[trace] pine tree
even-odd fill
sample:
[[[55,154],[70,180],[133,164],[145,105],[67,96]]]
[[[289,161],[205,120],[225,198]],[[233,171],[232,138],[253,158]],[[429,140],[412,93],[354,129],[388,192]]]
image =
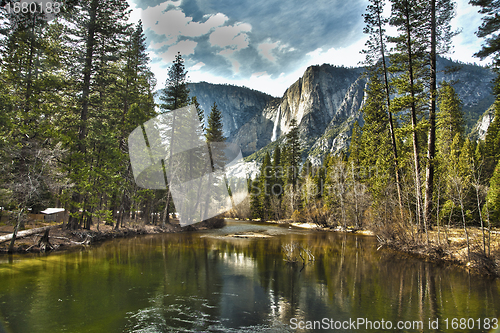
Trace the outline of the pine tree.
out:
[[[115,172],[111,166],[118,162],[120,156],[115,141],[119,134],[115,105],[111,105],[112,96],[117,92],[111,83],[116,81],[118,75],[114,68],[122,57],[129,29],[128,16],[129,11],[127,2],[123,0],[100,1],[96,0],[80,0],[69,10],[66,28],[69,42],[75,45],[73,57],[80,60],[69,66],[74,74],[73,78],[76,89],[76,96],[74,114],[70,128],[76,125],[78,129],[76,133],[69,131],[67,140],[70,153],[67,164],[70,176],[75,185],[70,203],[70,220],[67,227],[75,229],[85,221],[85,228],[90,228],[92,211],[95,207],[97,198],[104,193],[112,192],[111,209],[114,213],[117,200],[116,194],[117,188],[110,178]],[[83,213],[77,213],[80,208]]]
[[[297,187],[299,182],[299,170],[302,150],[299,137],[299,131],[296,120],[293,118],[290,124],[291,130],[286,134],[285,145],[285,179],[284,184],[289,200],[287,207],[291,210],[291,214],[297,209],[298,197]]]
[[[249,181],[250,187],[249,191],[250,195],[250,207],[251,217],[254,219],[258,219],[262,218],[262,210],[260,194],[260,184],[257,176],[255,180],[250,179]]]
[[[169,69],[165,87],[161,92],[160,99],[163,103],[160,104],[160,108],[164,111],[172,111],[188,105],[189,101],[189,91],[187,79],[187,72],[184,65],[184,60],[179,51],[172,65]]]
[[[395,43],[395,52],[391,55],[392,71],[399,74],[393,78],[392,82],[396,89],[399,96],[394,99],[391,107],[397,112],[403,110],[410,110],[412,140],[413,146],[413,156],[415,187],[417,202],[416,210],[417,222],[420,226],[423,210],[420,173],[421,169],[420,156],[420,143],[418,137],[418,116],[422,112],[423,102],[423,77],[425,73],[425,52],[428,44],[426,38],[426,32],[423,28],[428,19],[425,1],[417,0],[392,0],[392,10],[390,24],[398,29],[399,35],[390,39],[391,42]],[[427,225],[424,218],[424,227],[427,231]]]
[[[349,161],[357,167],[361,165],[363,157],[363,143],[361,139],[362,134],[362,130],[357,121],[355,121],[352,131],[351,140],[349,147]]]
[[[133,192],[137,190],[134,183],[127,146],[126,137],[134,129],[156,115],[154,107],[154,101],[152,89],[156,83],[154,76],[148,66],[149,60],[146,51],[146,39],[143,32],[142,22],[140,21],[135,26],[130,29],[128,41],[125,46],[124,55],[125,59],[124,63],[121,67],[121,76],[111,84],[115,92],[110,98],[112,102],[119,106],[122,114],[116,114],[118,130],[119,134],[118,141],[118,153],[122,162],[118,164],[121,167],[113,171],[120,176],[121,182],[115,182],[117,186],[115,195],[118,200],[120,214],[116,226],[117,229],[123,222],[124,215],[129,212],[132,202]]]
[[[391,106],[391,90],[388,77],[389,71],[386,59],[386,44],[385,27],[389,20],[383,17],[383,9],[385,4],[383,0],[370,0],[370,4],[367,8],[367,12],[364,16],[366,25],[364,32],[370,36],[366,45],[368,49],[363,51],[366,55],[366,63],[372,67],[373,76],[383,74],[383,84],[385,95],[384,97],[390,134],[394,168],[394,173],[397,189],[401,218],[404,218],[403,214],[402,193],[401,186],[397,144],[396,145],[395,128]]]
[[[193,96],[191,99],[190,104],[193,104],[195,107],[197,112],[198,118],[201,124],[201,131],[203,134],[204,136],[205,128],[205,120],[204,111],[198,101],[196,96]]]
[[[369,184],[371,192],[375,200],[375,205],[380,205],[382,200],[386,200],[387,194],[386,190],[389,185],[389,181],[388,176],[394,173],[393,169],[394,165],[387,164],[387,159],[391,155],[390,146],[390,132],[382,83],[376,75],[372,75],[367,88],[367,98],[362,110],[365,122],[361,136],[359,139],[360,153],[360,157],[358,162],[349,157],[349,166],[362,167],[366,172],[366,179],[362,180]],[[375,173],[370,172],[375,169]]]
[[[260,185],[260,194],[259,199],[260,203],[260,207],[262,211],[262,218],[265,220],[269,219],[271,212],[271,193],[272,169],[271,160],[269,152],[267,152],[262,163],[260,173],[259,179]]]
[[[482,23],[476,33],[479,38],[484,38],[485,42],[482,46],[481,50],[474,55],[482,60],[490,56],[493,60],[492,66],[497,75],[494,86],[494,93],[496,97],[495,104],[495,116],[493,122],[490,124],[485,141],[485,167],[484,169],[486,178],[490,178],[494,174],[495,167],[500,159],[500,67],[500,35],[498,32],[500,29],[500,18],[499,14],[500,6],[500,1],[496,0],[470,0],[470,4],[479,7],[479,13],[483,14]]]
[[[464,134],[464,126],[463,113],[461,107],[461,101],[454,89],[447,81],[442,81],[439,93],[440,106],[437,116],[437,141],[438,145],[437,149],[443,160],[446,160],[450,152],[450,147],[456,135],[459,134],[462,138]]]
[[[490,223],[495,226],[499,226],[500,216],[500,162],[495,168],[493,175],[490,180],[490,187],[487,195],[485,208],[488,210],[487,216],[489,216]]]
[[[377,76],[372,76],[368,84],[366,101],[362,109],[363,114],[363,118],[365,122],[360,140],[361,141],[362,153],[360,164],[367,166],[373,166],[380,150],[386,151],[383,145],[387,143],[386,137],[387,139],[389,136],[387,114],[385,107],[384,97],[382,85]]]
[[[468,252],[468,257],[470,254],[470,248],[469,237],[467,227],[467,221],[469,218],[469,212],[473,206],[472,202],[471,187],[473,160],[473,154],[471,142],[468,138],[461,144],[462,139],[459,133],[457,134],[452,143],[450,151],[450,167],[448,171],[448,192],[451,200],[456,202],[460,208],[462,224],[466,237]]]
[[[472,5],[480,7],[479,13],[484,15],[482,19],[482,25],[478,28],[477,35],[480,38],[486,38],[485,44],[483,45],[481,50],[474,55],[484,60],[487,56],[493,56],[494,63],[493,64],[495,68],[500,68],[500,35],[497,33],[500,27],[500,18],[498,14],[500,7],[500,1],[496,0],[471,0],[468,2]]]
[[[500,160],[500,100],[497,99],[494,104],[495,110],[495,116],[486,133],[484,150],[485,158],[485,166],[484,170],[485,174],[485,178],[488,179],[493,175],[495,167]]]
[[[207,143],[222,143],[226,141],[223,132],[222,113],[218,108],[215,101],[211,109],[211,112],[208,118],[208,125],[206,131],[206,139]],[[225,157],[223,149],[221,145],[213,146],[209,145],[209,148],[211,163],[213,170],[220,170],[224,168],[225,162]]]
[[[61,47],[60,34],[61,25],[57,23],[49,26],[38,15],[29,13],[17,15],[17,21],[12,24],[4,22],[6,29],[0,32],[3,36],[0,42],[0,107],[1,111],[0,144],[2,152],[0,156],[0,166],[4,172],[0,177],[0,192],[6,190],[18,212],[14,236],[10,247],[12,251],[18,228],[23,226],[28,209],[36,213],[50,203],[56,190],[65,181],[63,173],[58,174],[60,169],[53,159],[62,157],[59,142],[60,138],[54,125],[56,115],[64,110],[60,106],[61,96],[64,91],[65,78],[59,65],[60,58],[57,50]]]
[[[167,79],[165,84],[165,88],[161,90],[159,99],[163,103],[160,103],[160,109],[164,112],[170,112],[188,105],[189,103],[189,92],[187,80],[187,71],[185,71],[184,60],[179,52],[175,57],[173,64],[169,69]],[[182,144],[182,141],[187,138],[175,133],[177,117],[179,116],[175,113],[171,120],[171,126],[172,128],[170,136],[172,141],[171,144]],[[167,188],[166,196],[165,200],[166,204],[165,213],[165,223],[169,223],[169,218],[171,206],[171,194],[169,189]],[[165,167],[172,171],[173,155],[173,150],[170,148],[170,154],[168,157],[168,161]]]
[[[445,53],[449,50],[452,37],[458,33],[452,32],[450,22],[455,14],[455,7],[453,2],[449,0],[430,0],[430,50],[429,54],[430,58],[429,75],[430,90],[429,91],[430,98],[429,109],[429,125],[428,138],[427,161],[424,206],[424,223],[430,223],[434,186],[434,175],[436,143],[436,120],[437,86],[437,56],[438,52]]]
[[[275,219],[278,220],[282,217],[282,200],[284,188],[283,175],[282,152],[280,146],[277,146],[274,151],[273,155],[272,176],[273,176],[271,186],[271,203]]]

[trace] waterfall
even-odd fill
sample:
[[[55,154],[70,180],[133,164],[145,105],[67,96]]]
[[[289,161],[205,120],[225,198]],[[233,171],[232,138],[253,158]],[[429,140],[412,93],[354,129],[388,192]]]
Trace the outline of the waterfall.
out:
[[[278,108],[277,114],[275,119],[274,124],[271,140],[271,142],[272,142],[276,141],[278,134],[278,125],[280,121],[281,117],[281,104]]]

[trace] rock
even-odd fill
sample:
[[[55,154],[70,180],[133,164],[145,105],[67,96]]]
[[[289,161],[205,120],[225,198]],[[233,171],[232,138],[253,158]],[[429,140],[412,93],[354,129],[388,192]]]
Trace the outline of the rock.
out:
[[[238,143],[243,153],[248,159],[260,161],[267,151],[272,151],[278,142],[282,142],[285,135],[289,132],[292,119],[298,122],[301,143],[304,148],[303,159],[309,158],[316,164],[321,163],[323,156],[328,152],[335,154],[346,150],[349,144],[353,125],[356,120],[362,125],[363,121],[360,110],[364,101],[366,79],[363,75],[363,68],[354,68],[338,67],[325,64],[308,67],[301,78],[289,87],[280,99],[248,88],[228,85],[212,84],[204,82],[189,84],[191,96],[196,96],[203,108],[206,120],[215,101],[223,114],[224,134],[228,137],[228,141]],[[490,107],[494,100],[492,92],[492,81],[495,76],[490,69],[470,64],[462,64],[438,57],[438,82],[445,80],[452,83],[463,103],[463,109],[468,128],[472,128],[481,115]],[[482,117],[477,129],[479,137],[483,136],[492,119],[490,113]],[[452,66],[457,70],[451,71],[444,71]]]

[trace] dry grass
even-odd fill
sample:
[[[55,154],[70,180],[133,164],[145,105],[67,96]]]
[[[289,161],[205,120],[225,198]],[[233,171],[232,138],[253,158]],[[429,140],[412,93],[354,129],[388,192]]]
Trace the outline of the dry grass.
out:
[[[489,236],[485,229],[485,248],[483,248],[483,234],[481,229],[477,227],[469,227],[467,230],[469,237],[469,249],[467,245],[467,238],[463,228],[453,227],[449,228],[445,227],[441,227],[438,233],[437,226],[428,231],[429,242],[424,232],[417,232],[415,228],[398,225],[393,225],[389,227],[379,227],[374,230],[380,243],[387,246],[403,251],[415,254],[431,260],[443,261],[457,264],[468,269],[470,272],[495,276],[500,276],[500,230],[496,229],[492,230]]]

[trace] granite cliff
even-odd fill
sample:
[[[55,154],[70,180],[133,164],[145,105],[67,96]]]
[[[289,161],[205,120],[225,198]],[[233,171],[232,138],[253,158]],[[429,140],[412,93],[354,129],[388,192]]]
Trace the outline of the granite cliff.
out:
[[[217,85],[204,82],[190,84],[190,95],[197,97],[207,116],[214,101],[223,113],[224,132],[230,142],[238,143],[247,159],[260,160],[266,151],[274,149],[277,143],[282,141],[285,135],[289,132],[292,119],[296,120],[299,127],[300,138],[304,148],[304,158],[308,157],[318,164],[327,152],[336,154],[348,147],[352,128],[355,121],[364,124],[360,110],[363,104],[366,82],[362,68],[352,68],[338,67],[325,64],[319,66],[310,66],[298,80],[289,87],[280,99],[251,89],[227,85]],[[459,64],[440,57],[438,64],[438,81],[446,80],[452,83],[463,102],[463,109],[469,133],[480,118],[486,121],[485,117],[481,117],[493,102],[494,98],[491,92],[493,74],[489,69],[469,64]],[[485,131],[486,124],[481,124],[481,131]]]

